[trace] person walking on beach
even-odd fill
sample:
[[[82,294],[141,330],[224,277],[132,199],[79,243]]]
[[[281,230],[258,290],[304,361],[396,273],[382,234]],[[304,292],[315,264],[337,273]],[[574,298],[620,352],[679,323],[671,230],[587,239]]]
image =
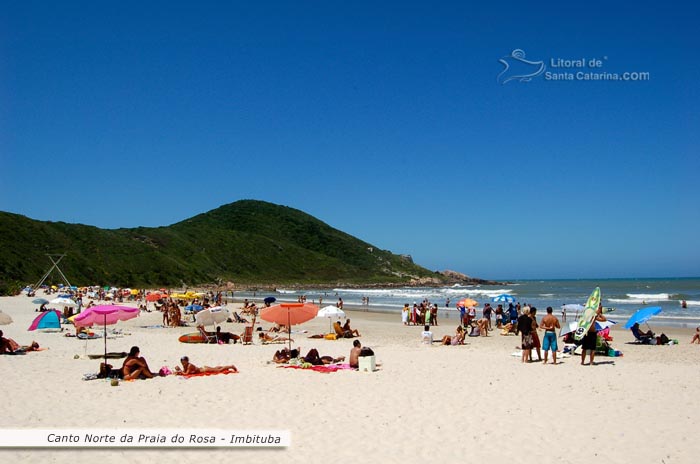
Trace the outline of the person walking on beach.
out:
[[[432,325],[437,326],[438,324],[437,320],[438,312],[438,305],[436,302],[432,307],[430,311],[431,313],[431,321]]]
[[[486,319],[488,324],[488,328],[490,331],[492,327],[491,322],[492,315],[493,309],[490,304],[491,303],[486,303],[482,311],[482,315],[484,319]]]
[[[547,364],[548,360],[548,351],[552,350],[552,364],[557,364],[557,353],[558,347],[557,343],[556,330],[560,328],[559,320],[553,315],[553,307],[546,307],[546,315],[541,322],[541,328],[545,330],[544,334],[542,348],[544,351],[544,359],[543,364]]]

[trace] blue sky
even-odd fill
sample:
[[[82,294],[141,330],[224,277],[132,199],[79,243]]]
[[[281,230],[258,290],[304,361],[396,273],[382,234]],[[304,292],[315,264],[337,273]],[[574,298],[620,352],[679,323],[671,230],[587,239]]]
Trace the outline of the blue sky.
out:
[[[698,7],[651,3],[615,6],[607,2],[524,4],[520,1],[478,8],[465,3],[293,2],[237,3],[121,2],[117,4],[13,2],[0,15],[0,209],[39,219],[83,223],[107,228],[167,225],[240,199],[260,199],[297,208],[381,248],[413,255],[416,262],[432,269],[452,269],[485,278],[700,276],[699,112]],[[602,59],[603,68],[568,71],[649,72],[649,81],[551,81],[540,75],[527,82],[496,82],[504,66],[498,61],[516,49],[524,50],[529,61],[543,61],[551,73],[550,59]]]

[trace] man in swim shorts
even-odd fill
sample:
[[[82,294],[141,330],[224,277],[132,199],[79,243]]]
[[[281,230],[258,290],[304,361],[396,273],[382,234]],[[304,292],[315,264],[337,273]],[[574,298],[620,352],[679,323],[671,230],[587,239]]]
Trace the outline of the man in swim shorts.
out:
[[[546,307],[546,316],[542,319],[540,327],[544,329],[545,331],[542,344],[542,348],[544,351],[544,359],[543,364],[547,364],[548,360],[548,351],[552,350],[552,356],[553,364],[557,364],[557,359],[556,359],[558,347],[556,333],[556,329],[560,328],[559,320],[553,314],[553,307]]]

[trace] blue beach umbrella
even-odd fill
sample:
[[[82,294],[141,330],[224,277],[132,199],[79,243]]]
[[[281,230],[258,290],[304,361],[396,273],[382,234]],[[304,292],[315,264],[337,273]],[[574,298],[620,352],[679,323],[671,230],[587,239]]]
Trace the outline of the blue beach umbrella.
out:
[[[189,305],[184,307],[184,308],[186,312],[195,312],[195,313],[202,310],[203,308],[203,306],[196,304],[193,304]]]
[[[513,296],[506,294],[502,294],[492,298],[493,303],[494,302],[499,302],[510,303],[515,302],[515,298]]]
[[[630,318],[626,323],[624,327],[629,330],[634,324],[641,324],[646,322],[656,315],[662,312],[662,308],[658,306],[650,307],[642,308],[636,311]]]

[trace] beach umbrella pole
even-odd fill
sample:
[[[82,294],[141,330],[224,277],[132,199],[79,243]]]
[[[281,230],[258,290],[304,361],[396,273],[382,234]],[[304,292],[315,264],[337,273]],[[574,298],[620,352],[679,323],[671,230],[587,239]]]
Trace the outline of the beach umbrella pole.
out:
[[[291,319],[290,310],[291,309],[287,308],[288,314],[288,340],[290,355],[291,357]]]
[[[106,373],[107,359],[107,343],[106,324],[106,313],[104,316],[104,326],[103,324],[104,332],[104,357],[105,371]]]

